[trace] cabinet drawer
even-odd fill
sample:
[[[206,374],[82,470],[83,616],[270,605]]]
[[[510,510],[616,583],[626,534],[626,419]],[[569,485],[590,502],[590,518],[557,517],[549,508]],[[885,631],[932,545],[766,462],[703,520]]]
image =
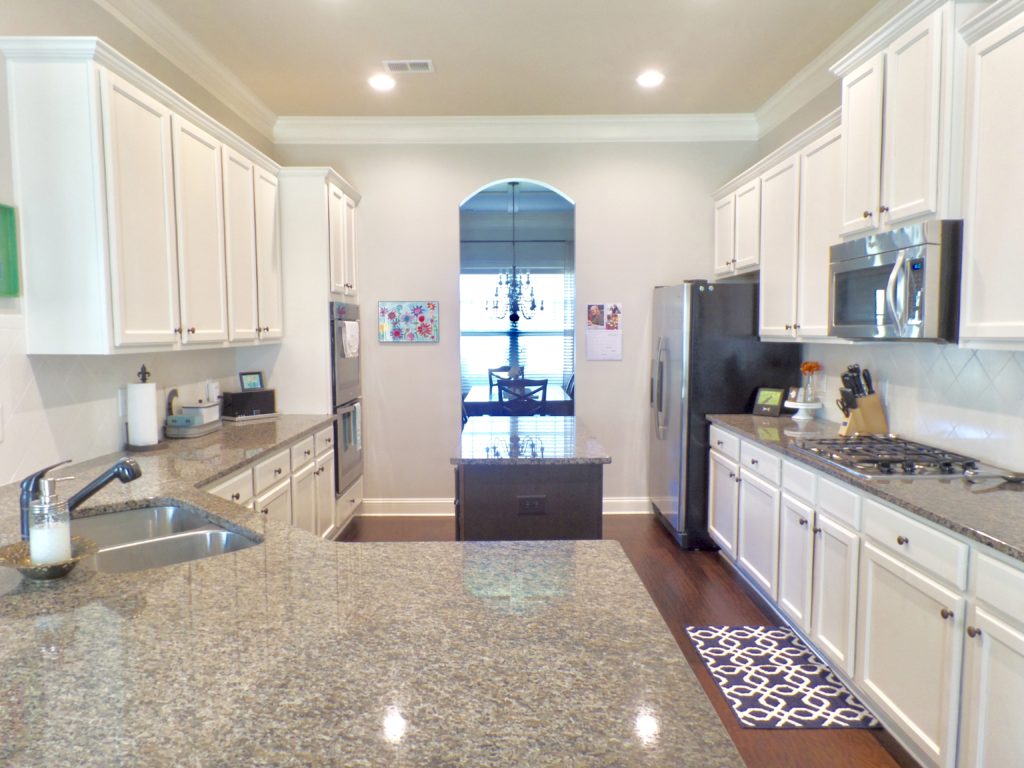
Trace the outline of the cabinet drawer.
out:
[[[709,434],[709,446],[724,456],[735,461],[739,461],[740,451],[740,441],[738,437],[712,424]]]
[[[1016,619],[1024,615],[1024,570],[1018,568],[976,551],[973,569],[975,594],[978,600],[1007,615]]]
[[[789,460],[782,460],[782,486],[789,494],[813,505],[816,498],[817,476],[811,471]]]
[[[253,473],[251,468],[248,468],[228,477],[205,489],[208,492],[221,498],[241,504],[247,504],[254,494],[253,481]]]
[[[306,464],[311,463],[314,459],[314,437],[310,436],[298,442],[290,448],[290,459],[292,468],[297,469]]]
[[[319,456],[334,447],[334,441],[335,437],[333,424],[317,432],[314,437],[315,445],[315,454]]]
[[[339,530],[345,526],[362,503],[364,494],[363,489],[363,478],[361,477],[342,493],[340,498],[336,507],[336,513],[337,517],[335,524]]]
[[[741,444],[740,465],[743,470],[756,473],[774,485],[779,487],[781,476],[781,457],[769,451],[744,441]]]
[[[290,473],[289,450],[284,449],[257,463],[254,468],[255,488],[255,493],[260,494],[276,482],[288,477]]]
[[[817,509],[838,521],[857,531],[861,530],[861,496],[853,490],[838,483],[819,477],[817,491]]]
[[[908,514],[889,508],[871,500],[864,500],[864,531],[885,548],[943,579],[960,589],[966,589],[966,575],[969,546],[942,532],[911,519]]]

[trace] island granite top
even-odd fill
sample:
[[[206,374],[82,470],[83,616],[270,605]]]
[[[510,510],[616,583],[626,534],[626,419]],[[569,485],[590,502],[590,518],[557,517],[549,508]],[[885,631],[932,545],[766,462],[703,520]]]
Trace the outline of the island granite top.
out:
[[[489,465],[564,464],[608,464],[612,459],[597,440],[577,418],[572,416],[535,416],[520,417],[496,416],[470,417],[463,428],[459,444],[451,463],[455,465],[485,464]]]
[[[0,764],[18,766],[205,765],[486,766],[494,765],[741,766],[742,760],[619,544],[611,541],[339,544],[328,542],[196,489],[260,454],[330,424],[327,417],[282,417],[278,422],[234,427],[151,454],[137,454],[145,475],[133,484],[109,486],[92,500],[91,514],[151,495],[202,507],[215,519],[264,537],[260,546],[184,564],[124,574],[96,573],[83,564],[62,581],[24,582],[16,571],[0,567]],[[0,487],[0,545],[18,539],[17,485]],[[115,460],[113,455],[71,468],[83,483]]]
[[[747,414],[714,414],[707,417],[709,421],[812,467],[896,506],[1024,562],[1024,486],[994,478],[969,481],[962,478],[862,479],[794,448],[796,441],[811,438],[832,438],[838,436],[839,424],[818,420],[799,422],[787,417],[764,417]]]

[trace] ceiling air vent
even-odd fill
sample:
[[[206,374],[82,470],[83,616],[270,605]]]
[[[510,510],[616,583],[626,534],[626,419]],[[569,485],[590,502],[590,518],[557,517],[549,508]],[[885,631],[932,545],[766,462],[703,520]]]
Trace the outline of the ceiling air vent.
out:
[[[430,73],[434,72],[432,60],[424,59],[419,60],[386,60],[382,63],[386,71],[391,74],[402,73]]]

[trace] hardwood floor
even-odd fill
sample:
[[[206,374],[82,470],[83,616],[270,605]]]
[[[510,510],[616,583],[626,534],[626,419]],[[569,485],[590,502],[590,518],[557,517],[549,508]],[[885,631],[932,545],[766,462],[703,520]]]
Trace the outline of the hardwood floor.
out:
[[[748,624],[783,624],[769,604],[762,600],[717,553],[681,551],[655,518],[647,516],[607,516],[604,520],[604,539],[619,540],[748,766],[756,768],[874,768],[918,765],[885,731],[847,730],[766,730],[741,728],[685,633],[685,625]],[[454,539],[454,517],[363,517],[354,519],[341,535],[339,541],[441,541]]]

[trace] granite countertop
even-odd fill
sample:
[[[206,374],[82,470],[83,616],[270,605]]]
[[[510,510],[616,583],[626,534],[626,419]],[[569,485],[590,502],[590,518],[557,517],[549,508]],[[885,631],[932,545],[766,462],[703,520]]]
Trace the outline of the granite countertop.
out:
[[[747,414],[716,415],[706,417],[712,422],[815,468],[861,490],[964,536],[982,543],[1024,562],[1024,485],[1005,482],[997,478],[969,481],[962,478],[880,479],[867,480],[853,476],[834,466],[797,450],[794,445],[798,440],[816,437],[837,437],[839,424],[819,420],[799,422],[787,417],[760,417]]]
[[[57,582],[27,582],[15,571],[0,567],[0,763],[7,765],[215,765],[476,766],[495,765],[740,766],[743,762],[619,544],[610,541],[350,544],[331,543],[195,489],[271,449],[329,424],[327,417],[284,417],[273,423],[236,427],[139,458],[145,475],[133,484],[109,486],[89,503],[114,508],[138,496],[174,497],[208,510],[214,517],[264,537],[260,546],[184,564],[125,574],[95,573],[84,565]],[[0,544],[18,539],[17,487],[0,487]],[[112,455],[71,468],[84,482],[113,462]]]
[[[536,416],[522,417],[490,416],[470,417],[464,426],[459,444],[451,463],[455,465],[485,464],[490,465],[538,464],[608,464],[612,459],[597,440],[575,416]]]

